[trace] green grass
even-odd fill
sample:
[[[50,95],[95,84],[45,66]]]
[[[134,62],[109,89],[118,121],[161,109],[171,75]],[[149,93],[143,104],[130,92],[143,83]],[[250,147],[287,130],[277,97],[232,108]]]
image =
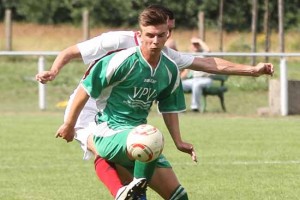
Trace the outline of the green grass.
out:
[[[38,111],[38,84],[34,78],[37,72],[37,59],[36,57],[24,59],[24,58],[16,60],[0,57],[0,80],[2,84],[0,85],[1,99],[0,112],[15,111],[24,111],[29,110],[34,111]],[[54,111],[58,110],[55,105],[59,102],[64,100],[68,100],[69,96],[78,84],[85,71],[86,67],[80,62],[73,62],[69,66],[62,70],[62,71],[55,81],[51,82],[46,86],[47,106],[50,111]],[[46,69],[50,69],[53,59],[49,57],[46,61]]]
[[[270,118],[244,117],[231,117],[223,114],[203,115],[188,113],[180,115],[182,135],[185,140],[194,144],[199,160],[198,164],[194,164],[188,155],[177,151],[164,126],[160,115],[153,111],[148,119],[150,123],[160,128],[166,137],[166,142],[164,153],[171,162],[180,181],[187,190],[191,200],[206,199],[297,199],[300,195],[300,179],[299,175],[300,165],[299,151],[300,153],[299,117],[274,117]],[[48,112],[22,112],[17,114],[13,113],[5,113],[0,116],[1,133],[0,138],[0,200],[43,200],[62,199],[66,200],[83,199],[112,199],[103,184],[98,181],[94,173],[92,161],[81,161],[82,154],[77,142],[67,143],[54,137],[54,133],[62,121],[62,113]],[[148,199],[160,199],[149,189]]]

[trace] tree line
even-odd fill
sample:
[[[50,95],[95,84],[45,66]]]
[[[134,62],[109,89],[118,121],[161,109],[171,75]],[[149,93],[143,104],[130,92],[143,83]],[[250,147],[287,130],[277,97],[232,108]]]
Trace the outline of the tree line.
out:
[[[89,10],[90,26],[106,26],[115,27],[126,26],[133,27],[137,25],[137,18],[140,11],[150,4],[159,4],[169,7],[175,14],[176,22],[176,26],[182,28],[196,28],[198,24],[198,12],[203,11],[205,15],[205,22],[206,26],[211,27],[217,26],[219,15],[220,0],[95,0],[19,0],[0,0],[0,17],[3,22],[5,10],[9,8],[12,12],[13,20],[21,22],[27,22],[43,24],[55,24],[70,23],[79,25],[81,23],[83,10]],[[224,30],[229,31],[249,31],[251,24],[251,0],[242,1],[238,0],[224,0],[223,11],[223,22]],[[284,2],[285,21],[284,22],[285,29],[300,29],[300,13],[298,9],[300,5],[300,0],[289,0]],[[277,29],[278,25],[278,4],[277,0],[269,0],[268,3],[270,18],[269,24],[271,29]],[[258,0],[258,14],[257,27],[258,31],[262,31],[264,27],[263,20],[266,7],[264,0]]]

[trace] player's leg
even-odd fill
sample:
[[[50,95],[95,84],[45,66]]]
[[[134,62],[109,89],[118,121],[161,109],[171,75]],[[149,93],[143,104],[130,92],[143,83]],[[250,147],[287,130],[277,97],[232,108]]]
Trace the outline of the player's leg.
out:
[[[179,200],[188,200],[188,196],[186,191],[185,190],[181,185],[178,180],[172,168],[156,168],[156,169],[151,180],[149,184],[149,187],[159,194],[163,199],[170,200],[176,199]]]
[[[88,139],[91,132],[90,131],[89,125],[93,124],[95,120],[94,117],[96,116],[97,112],[96,104],[94,100],[90,98],[82,110],[79,116],[75,126],[76,133],[75,138],[79,143],[84,153],[83,159],[88,160],[93,157],[95,158],[94,162],[95,170],[96,174],[100,180],[108,189],[115,198],[119,190],[123,185],[120,179],[113,163],[110,163],[104,159],[98,156],[96,151],[91,145],[88,149]],[[67,107],[65,111],[65,117],[69,114],[70,106],[74,99],[74,93],[70,97]],[[132,179],[130,181],[126,180],[128,184]],[[122,170],[121,173],[125,173]]]
[[[187,195],[184,189],[178,181],[176,176],[169,163],[163,158],[156,168],[154,172],[153,176],[150,182],[150,186],[161,196],[165,199],[170,199],[174,197],[178,198],[180,200],[187,200]],[[114,186],[112,177],[115,177],[118,181],[119,179],[116,173],[110,176],[109,174],[105,172],[105,164],[108,165],[106,162],[94,162],[98,164],[102,163],[104,166],[98,167],[100,175],[97,173],[100,179],[108,188],[115,197],[118,191],[122,191],[121,195],[122,194],[126,195],[125,200],[128,195],[130,197],[135,194],[133,190],[143,190],[145,187],[145,183],[143,179],[132,181],[128,186],[122,187],[123,185],[119,182]],[[89,149],[96,154],[97,154],[94,144],[93,138],[92,134],[89,138]],[[127,174],[124,179],[128,181],[132,179],[128,173],[123,174]],[[115,169],[111,165],[107,166],[111,169]],[[111,173],[116,171],[110,170]],[[106,176],[109,179],[105,179]],[[100,161],[105,161],[104,159]],[[123,171],[124,173],[124,168]]]
[[[100,156],[107,160],[118,164],[127,168],[133,172],[135,178],[145,178],[150,180],[152,176],[156,166],[157,159],[150,162],[142,162],[134,159],[128,155],[127,148],[127,143],[126,143],[128,135],[131,129],[121,130],[123,131],[111,129],[106,123],[95,125],[91,125],[92,130],[89,131],[94,134],[88,137],[89,145],[92,145],[91,149]]]
[[[94,162],[95,170],[96,174],[99,179],[107,188],[115,198],[118,192],[118,191],[123,185],[120,180],[114,164],[108,162],[104,159],[98,156],[97,156]]]
[[[120,173],[124,175],[124,171],[126,171],[125,173],[127,178],[126,180],[127,184],[123,184],[121,183],[117,173],[116,172],[115,165],[112,163],[110,163],[98,156],[97,157],[95,161],[95,167],[96,173],[99,178],[102,182],[108,189],[115,198],[116,200],[120,199],[124,200],[131,199],[133,196],[133,199],[146,200],[146,196],[144,190],[147,186],[147,182],[145,178],[139,179],[135,179],[133,180],[131,176],[127,176],[129,172],[123,168]]]
[[[173,199],[182,200],[187,200],[188,196],[186,190],[182,187],[177,178],[170,164],[163,155],[161,155],[158,160],[156,169],[155,170],[151,180],[149,183],[149,187],[153,189],[155,191],[164,199],[173,200]]]
[[[115,165],[116,164],[110,163],[104,159],[98,156],[97,155],[94,164],[95,162],[95,170],[98,177],[111,193],[115,198],[116,199],[120,199],[124,200],[129,199],[133,196],[134,196],[133,200],[138,198],[134,195],[138,192],[139,198],[139,200],[146,200],[146,196],[143,191],[147,184],[146,179],[138,179],[132,180],[132,176],[130,176],[130,173],[124,168],[118,168],[118,174],[116,171]],[[118,176],[120,174],[122,174],[122,176],[126,182],[126,184],[122,184]]]
[[[185,190],[181,185],[178,180],[170,164],[163,155],[160,155],[160,156],[156,164],[156,168],[155,169],[152,177],[149,183],[149,187],[159,194],[163,199],[172,199],[187,200],[188,196]],[[132,181],[132,172],[130,172],[125,168],[117,164],[116,165],[117,171],[122,173],[120,173],[123,181],[128,182]]]
[[[114,164],[109,162],[98,155],[97,154],[95,147],[93,144],[93,135],[89,135],[88,140],[88,149],[95,155],[95,159],[94,163],[95,169],[96,174],[101,182],[104,184],[113,196],[116,197],[118,191],[123,185],[119,177]]]
[[[193,78],[192,93],[191,109],[199,111],[200,109],[201,101],[201,97],[203,92],[203,88],[206,87],[210,86],[212,83],[212,79],[207,77],[200,77],[198,78]]]
[[[159,158],[157,163],[152,177],[149,183],[149,187],[159,194],[163,199],[172,199],[187,200],[188,196],[185,190],[181,185],[178,180],[170,164],[162,154]],[[122,180],[129,181],[129,183],[132,179],[132,173],[131,173],[126,169],[121,166],[116,164],[116,169],[117,167],[118,173],[120,171],[122,175]]]
[[[133,176],[132,173],[127,170],[127,169],[120,165],[116,164],[114,164],[118,174],[119,178],[121,181],[123,185],[127,185],[128,184],[133,180]]]
[[[126,166],[133,166],[134,162],[128,159],[126,150],[124,152],[124,145],[122,141],[126,138],[128,133],[123,134],[119,133],[117,134],[113,134],[112,138],[106,137],[102,137],[98,136],[90,135],[88,138],[88,148],[97,155],[101,154],[103,156],[107,159],[110,159],[110,155],[118,155],[111,158],[115,162],[117,161],[124,162]],[[144,195],[147,186],[147,182],[145,178],[135,177],[128,185],[122,186],[121,181],[116,185],[111,185],[112,181],[110,179],[104,179],[100,176],[101,181],[106,181],[104,183],[114,196],[116,200],[119,199],[125,200],[139,197]],[[108,130],[105,124],[104,127],[98,126],[92,130],[89,128],[91,132],[96,133],[102,133]],[[108,177],[103,169],[99,168],[100,172],[99,173],[104,176]],[[126,148],[126,141],[125,143],[125,150]],[[114,143],[111,142],[113,139]],[[115,174],[117,172],[114,170]],[[111,189],[115,189],[112,191]],[[154,167],[155,169],[155,164]],[[97,174],[99,177],[98,173]],[[141,198],[144,199],[146,198]]]
[[[182,85],[184,93],[185,92],[191,92],[193,83],[193,81],[190,77],[190,79],[186,79],[182,80]]]
[[[187,200],[188,198],[187,194],[185,190],[181,185],[178,180],[172,168],[168,167],[167,168],[163,167],[156,167],[156,168],[153,175],[151,180],[149,183],[149,187],[155,191],[157,193],[164,199],[172,199]],[[123,180],[127,182],[133,181],[132,180],[132,175],[124,168],[122,166],[116,165],[116,166],[118,173],[123,175],[122,176],[122,182]],[[120,173],[119,172],[120,170],[122,172]]]
[[[83,159],[88,160],[91,158],[95,158],[94,163],[95,170],[96,174],[100,180],[109,190],[111,194],[115,197],[119,189],[123,186],[119,178],[116,170],[114,167],[114,165],[99,157],[96,157],[96,151],[92,148],[88,149],[88,138],[90,134],[90,129],[88,128],[90,124],[94,123],[97,112],[96,104],[95,100],[90,98],[82,110],[79,116],[75,126],[76,133],[75,138],[79,143],[84,153]],[[74,94],[72,94],[69,100],[68,105],[65,111],[65,116],[69,114],[70,106],[74,99]]]

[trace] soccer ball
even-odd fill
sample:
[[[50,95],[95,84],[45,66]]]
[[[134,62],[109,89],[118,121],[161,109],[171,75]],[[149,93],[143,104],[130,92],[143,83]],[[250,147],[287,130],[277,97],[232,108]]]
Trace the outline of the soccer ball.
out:
[[[152,126],[152,125],[147,124],[143,124],[136,127],[128,134],[127,141],[127,151],[131,157],[142,162],[149,162],[154,160],[159,157],[159,156],[162,152],[164,145],[164,139],[163,135],[157,128]]]

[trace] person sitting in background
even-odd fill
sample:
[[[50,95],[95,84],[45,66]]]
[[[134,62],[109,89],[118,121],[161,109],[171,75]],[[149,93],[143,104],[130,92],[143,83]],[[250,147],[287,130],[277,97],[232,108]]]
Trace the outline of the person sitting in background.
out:
[[[201,103],[201,97],[203,92],[203,88],[210,86],[212,83],[212,79],[210,78],[211,74],[207,73],[207,72],[190,70],[188,69],[184,69],[181,73],[182,83],[184,92],[192,92],[191,105],[191,110],[195,112],[199,112]],[[206,43],[199,38],[193,37],[191,40],[191,51],[194,52],[210,52],[209,48]]]

